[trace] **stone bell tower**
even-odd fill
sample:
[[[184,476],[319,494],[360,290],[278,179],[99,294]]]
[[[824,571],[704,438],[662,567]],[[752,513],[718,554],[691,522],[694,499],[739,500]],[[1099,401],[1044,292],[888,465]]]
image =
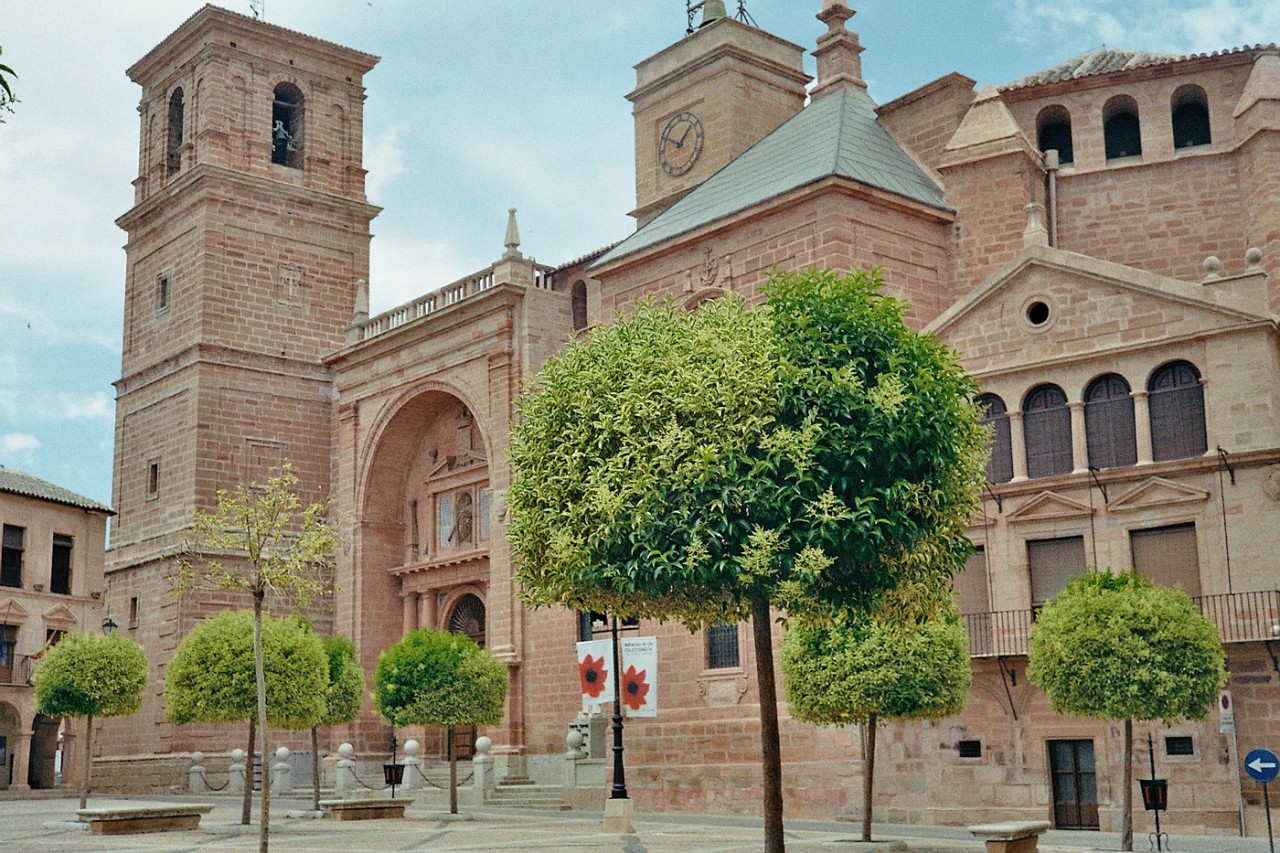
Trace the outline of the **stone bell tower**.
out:
[[[726,15],[723,1],[703,4],[701,25],[685,38],[636,65],[637,87],[627,97],[634,104],[636,175],[636,220],[640,227],[803,108],[808,77],[803,70],[803,48]]]
[[[142,88],[139,163],[134,206],[116,222],[128,233],[122,368],[118,381],[113,496],[118,511],[108,564],[111,613],[128,613],[136,625],[172,625],[177,610],[163,588],[159,559],[177,546],[192,507],[209,508],[217,489],[261,478],[285,459],[293,460],[307,500],[323,499],[331,476],[332,377],[321,356],[342,346],[369,263],[370,222],[379,210],[366,201],[362,163],[363,75],[375,65],[377,57],[206,5],[127,71]],[[159,645],[173,647],[186,626],[158,629]],[[166,653],[139,635],[152,653]]]

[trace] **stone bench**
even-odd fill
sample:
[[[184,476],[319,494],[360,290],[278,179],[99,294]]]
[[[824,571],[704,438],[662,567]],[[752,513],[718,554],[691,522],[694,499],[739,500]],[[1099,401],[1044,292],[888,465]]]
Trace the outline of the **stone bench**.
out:
[[[1009,821],[1000,823],[972,826],[968,827],[968,831],[977,838],[984,840],[987,853],[1035,853],[1038,848],[1038,837],[1050,828],[1051,824],[1046,821]]]
[[[78,809],[76,813],[79,822],[88,823],[91,833],[99,835],[125,834],[192,829],[198,828],[201,816],[213,810],[213,804],[148,803],[144,804],[112,806]]]
[[[331,819],[348,821],[359,820],[403,818],[406,807],[415,801],[411,798],[406,799],[359,799],[321,800],[320,805],[328,814]]]

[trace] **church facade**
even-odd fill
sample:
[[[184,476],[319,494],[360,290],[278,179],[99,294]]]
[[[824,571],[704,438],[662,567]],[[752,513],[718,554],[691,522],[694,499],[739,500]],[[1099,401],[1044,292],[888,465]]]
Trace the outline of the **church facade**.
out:
[[[975,670],[968,710],[938,723],[889,724],[881,740],[878,818],[958,823],[1020,815],[1065,827],[1115,829],[1119,823],[1121,726],[1055,715],[1025,675],[1034,610],[1090,565],[1130,568],[1186,590],[1220,629],[1228,652],[1235,734],[1220,719],[1149,726],[1159,768],[1175,793],[1167,826],[1216,832],[1261,831],[1260,789],[1245,776],[1238,756],[1275,736],[1280,669],[1270,651],[1280,603],[1274,524],[1280,493],[1280,308],[1280,121],[1280,53],[1273,45],[1184,58],[1103,49],[996,89],[954,73],[880,106],[868,97],[844,0],[825,0],[815,82],[802,69],[803,48],[727,16],[717,18],[636,66],[636,232],[609,248],[553,268],[524,257],[513,211],[500,257],[488,268],[378,316],[368,316],[370,220],[361,154],[364,79],[378,58],[206,5],[129,70],[142,89],[142,134],[135,206],[118,221],[128,233],[123,370],[117,385],[116,521],[107,566],[107,606],[139,615],[127,630],[149,650],[154,679],[140,715],[103,724],[101,773],[158,788],[179,784],[187,752],[230,749],[229,730],[164,722],[163,665],[186,630],[233,599],[169,591],[165,579],[191,507],[209,507],[216,489],[259,478],[287,458],[297,467],[308,499],[331,499],[345,527],[333,609],[316,624],[354,639],[369,673],[385,647],[418,626],[468,632],[508,666],[512,687],[504,722],[486,731],[505,775],[556,782],[563,771],[564,733],[580,709],[574,642],[591,633],[590,615],[524,608],[512,579],[513,556],[504,535],[508,432],[516,399],[549,354],[642,296],[670,297],[689,307],[732,291],[753,299],[769,269],[881,267],[890,291],[909,300],[911,322],[954,346],[979,383],[994,438],[986,497],[970,531],[977,551],[955,582]],[[745,625],[701,631],[643,623],[660,645],[660,716],[627,723],[628,785],[640,808],[755,812],[760,796],[757,692]],[[789,815],[855,815],[863,758],[858,730],[819,730],[789,719],[782,706],[783,758]],[[389,755],[392,733],[370,713],[329,733],[329,750],[347,740],[370,762]]]

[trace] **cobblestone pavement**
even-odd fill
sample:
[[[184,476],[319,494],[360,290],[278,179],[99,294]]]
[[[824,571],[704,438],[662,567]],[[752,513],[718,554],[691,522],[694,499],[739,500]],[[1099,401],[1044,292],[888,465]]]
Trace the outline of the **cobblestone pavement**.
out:
[[[603,834],[600,814],[584,812],[539,812],[511,809],[465,809],[459,820],[440,811],[436,806],[417,803],[409,807],[404,820],[336,821],[297,816],[310,804],[304,799],[273,799],[270,849],[284,853],[423,851],[450,853],[497,851],[565,851],[569,853],[750,853],[763,849],[760,822],[752,818],[702,815],[637,814],[634,835]],[[208,802],[215,807],[196,830],[113,836],[90,835],[85,825],[75,823],[76,798],[0,799],[0,851],[11,853],[115,853],[119,851],[156,851],[160,853],[187,853],[191,851],[250,851],[258,849],[256,801],[253,826],[241,826],[239,798],[225,796],[153,798],[165,802]],[[982,851],[984,846],[956,827],[877,825],[874,835],[879,843],[868,846],[855,843],[859,827],[843,822],[787,821],[787,849],[793,853],[846,850],[894,850],[915,853],[964,853]],[[1266,838],[1173,837],[1174,853],[1266,853],[1270,849]],[[1119,850],[1118,836],[1110,833],[1076,833],[1049,832],[1040,843],[1042,853],[1078,853]],[[94,797],[89,801],[94,808],[120,803],[136,804],[153,799]],[[1148,838],[1140,833],[1135,835],[1135,850],[1148,850]]]

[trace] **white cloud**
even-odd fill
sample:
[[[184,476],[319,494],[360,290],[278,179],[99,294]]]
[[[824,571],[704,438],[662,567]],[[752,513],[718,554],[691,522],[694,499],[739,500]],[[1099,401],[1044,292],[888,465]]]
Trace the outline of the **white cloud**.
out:
[[[23,467],[30,466],[34,463],[34,451],[40,447],[41,443],[35,436],[25,433],[8,433],[0,435],[0,453],[7,458],[15,456]]]
[[[114,409],[113,400],[104,392],[97,392],[80,398],[69,394],[60,394],[56,396],[63,418],[76,420],[97,419],[114,420]]]
[[[401,123],[388,128],[380,135],[367,144],[363,160],[368,173],[366,180],[366,195],[375,204],[383,197],[389,187],[406,170],[405,161],[405,148],[403,140],[407,127]]]
[[[470,265],[456,254],[453,247],[442,243],[425,242],[414,235],[407,240],[380,236],[374,241],[371,253],[370,310],[373,316],[458,280],[480,269],[485,265]]]
[[[1206,52],[1253,44],[1260,34],[1280,30],[1280,5],[1271,0],[1201,0],[1191,3],[1174,0],[1080,0],[1068,5],[1040,0],[1017,0],[1014,7],[1015,41],[1031,44],[1048,40],[1069,42],[1086,51],[1104,45],[1113,48],[1178,53]]]

